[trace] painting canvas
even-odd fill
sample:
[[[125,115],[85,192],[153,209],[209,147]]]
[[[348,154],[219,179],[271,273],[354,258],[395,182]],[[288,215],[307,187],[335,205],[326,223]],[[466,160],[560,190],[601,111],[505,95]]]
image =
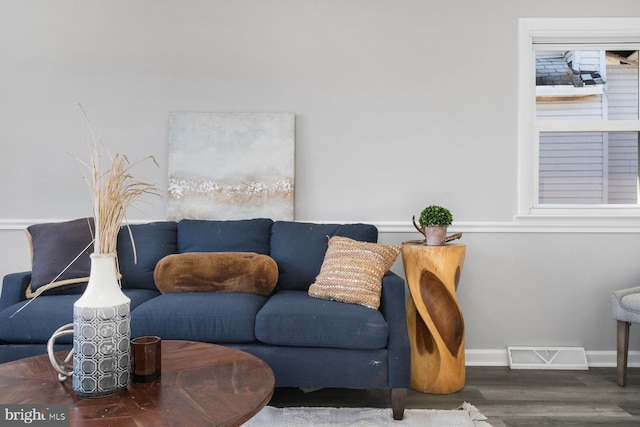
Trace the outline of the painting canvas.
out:
[[[168,218],[172,220],[191,219],[231,220],[263,217],[278,220],[294,220],[294,171],[295,117],[294,113],[220,113],[174,112],[170,116],[168,207]]]

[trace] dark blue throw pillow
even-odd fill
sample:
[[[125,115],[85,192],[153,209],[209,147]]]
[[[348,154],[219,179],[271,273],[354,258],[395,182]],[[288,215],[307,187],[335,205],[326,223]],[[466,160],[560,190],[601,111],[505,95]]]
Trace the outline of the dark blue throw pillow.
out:
[[[25,230],[31,247],[32,265],[31,282],[27,290],[27,297],[32,297],[44,291],[49,294],[58,294],[79,293],[84,290],[88,281],[91,263],[90,255],[93,251],[93,243],[94,225],[93,218],[82,218],[76,220],[54,223],[33,224]]]
[[[367,224],[322,224],[286,221],[276,221],[272,226],[271,249],[271,257],[278,263],[279,273],[279,278],[276,289],[301,290],[307,290],[314,281],[320,271],[328,245],[328,237],[341,236],[364,242],[377,243],[378,231],[375,226]]]
[[[170,221],[165,222],[155,222],[144,224],[137,224],[122,227],[118,236],[117,250],[119,266],[122,277],[121,281],[123,289],[132,288],[157,290],[153,277],[154,269],[159,260],[166,256],[177,252],[177,223]],[[129,230],[130,230],[136,250],[137,262],[134,258],[134,253]]]
[[[183,219],[178,224],[178,253],[195,252],[255,252],[260,254],[269,255],[272,220],[260,218],[261,219],[235,220],[195,220]]]

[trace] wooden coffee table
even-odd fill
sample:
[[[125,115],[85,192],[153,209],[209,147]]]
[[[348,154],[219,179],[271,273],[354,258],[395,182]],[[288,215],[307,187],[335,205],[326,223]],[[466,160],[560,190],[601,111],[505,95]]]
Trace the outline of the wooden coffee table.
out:
[[[164,426],[168,425],[191,426],[213,425],[218,426],[238,426],[250,419],[268,403],[273,393],[275,380],[272,370],[264,361],[243,351],[206,343],[162,340],[162,373],[160,378],[150,383],[130,383],[127,389],[114,396],[91,399],[78,397],[73,390],[70,378],[63,382],[59,382],[57,373],[50,364],[48,354],[0,364],[0,404],[69,404],[70,426]]]

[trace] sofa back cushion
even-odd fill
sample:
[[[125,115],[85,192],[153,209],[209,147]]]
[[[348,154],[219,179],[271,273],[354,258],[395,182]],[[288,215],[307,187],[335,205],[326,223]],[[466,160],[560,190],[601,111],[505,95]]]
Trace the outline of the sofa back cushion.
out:
[[[178,253],[195,252],[252,252],[269,255],[272,220],[260,218],[259,219],[237,220],[195,220],[183,219],[178,224]]]
[[[165,222],[155,222],[144,224],[136,224],[122,227],[118,236],[117,250],[119,266],[122,277],[122,288],[127,289],[135,288],[157,290],[153,277],[154,269],[159,260],[170,254],[177,253],[177,223],[170,221]],[[130,237],[129,228],[133,237],[137,259],[135,263],[133,248]]]
[[[284,221],[275,221],[272,227],[271,240],[271,257],[278,263],[279,279],[275,289],[280,290],[307,290],[314,281],[320,271],[328,245],[328,237],[341,236],[361,241],[377,243],[378,231],[375,226],[367,224],[324,224]]]

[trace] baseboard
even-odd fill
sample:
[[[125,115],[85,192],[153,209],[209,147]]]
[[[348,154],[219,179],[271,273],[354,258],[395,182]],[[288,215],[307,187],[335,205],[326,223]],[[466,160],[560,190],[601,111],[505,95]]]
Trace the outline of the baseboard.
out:
[[[505,349],[465,349],[465,366],[508,366],[508,355],[506,347]]]
[[[508,366],[508,353],[506,348],[502,349],[466,349],[465,354],[465,362],[466,366]],[[616,351],[591,351],[587,350],[586,353],[589,367],[616,367]],[[629,351],[628,358],[628,367],[640,367],[640,351]]]
[[[587,359],[590,367],[616,367],[617,355],[616,351],[586,351],[587,355]],[[640,351],[629,351],[628,356],[628,360],[627,367],[640,367]]]

